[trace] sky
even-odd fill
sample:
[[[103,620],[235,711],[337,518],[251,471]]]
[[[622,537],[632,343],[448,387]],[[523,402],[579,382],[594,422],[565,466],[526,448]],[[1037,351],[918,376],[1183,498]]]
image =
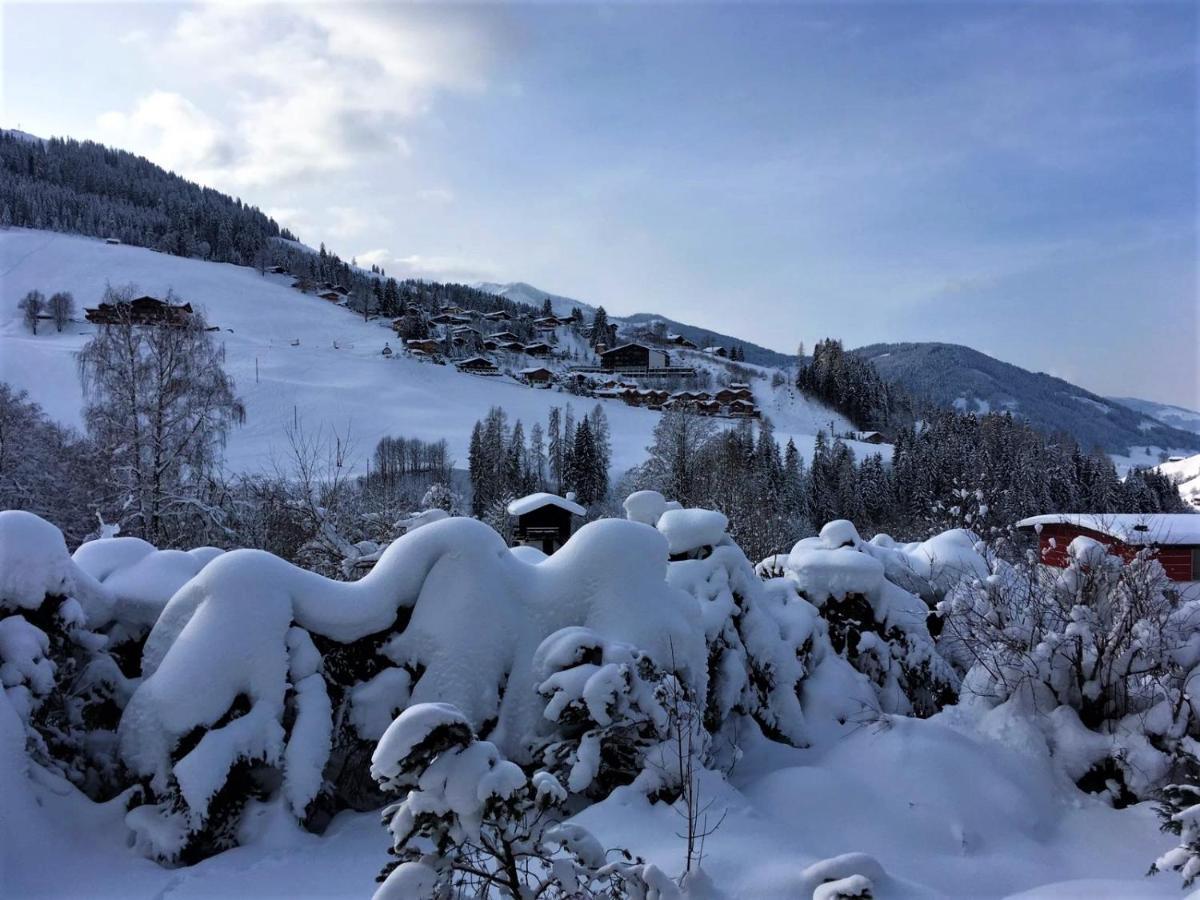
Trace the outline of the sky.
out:
[[[655,312],[788,352],[832,335],[853,346],[885,341],[949,340],[1105,394],[1138,396],[1200,408],[1197,260],[1198,6],[1191,3],[811,3],[493,4],[3,3],[3,124],[43,136],[85,137],[121,147],[263,208],[305,240],[404,277],[525,282],[623,314]]]

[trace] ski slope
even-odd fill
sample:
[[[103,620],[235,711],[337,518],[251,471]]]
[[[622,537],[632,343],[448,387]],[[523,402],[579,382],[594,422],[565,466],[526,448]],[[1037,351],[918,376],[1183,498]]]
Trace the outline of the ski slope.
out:
[[[363,468],[376,442],[386,434],[447,440],[458,465],[465,466],[471,427],[495,404],[526,423],[545,422],[550,407],[572,403],[579,414],[598,401],[554,391],[530,389],[505,377],[482,377],[458,373],[453,367],[420,362],[399,353],[389,359],[380,354],[386,342],[399,347],[385,320],[364,322],[348,310],[291,289],[289,276],[261,276],[252,268],[182,258],[85,237],[24,229],[0,229],[0,379],[24,390],[56,420],[78,426],[81,421],[82,395],[74,357],[96,327],[83,322],[83,307],[97,304],[107,284],[135,284],[139,291],[162,297],[169,288],[204,312],[226,346],[226,366],[247,406],[247,422],[229,435],[226,463],[232,471],[263,471],[285,455],[284,427],[298,419],[308,432],[321,427],[350,433],[354,448],[351,464]],[[772,395],[768,381],[758,379],[753,388],[775,425],[781,445],[791,436],[806,459],[811,454],[815,431],[834,422],[839,431],[852,427],[841,416],[800,396]],[[611,400],[603,402],[611,426],[614,476],[643,461],[659,414]],[[73,292],[79,320],[59,335],[45,322],[35,337],[23,326],[17,304],[30,289]],[[860,454],[888,449],[867,445],[852,445]]]

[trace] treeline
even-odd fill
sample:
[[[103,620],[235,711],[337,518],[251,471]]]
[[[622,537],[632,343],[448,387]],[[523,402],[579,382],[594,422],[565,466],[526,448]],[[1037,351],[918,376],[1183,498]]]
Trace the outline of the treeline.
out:
[[[109,238],[182,256],[249,265],[274,238],[294,239],[293,235],[257,208],[168,172],[142,157],[93,142],[57,138],[43,141],[0,132],[0,225],[25,227]]]
[[[978,415],[941,411],[928,413],[920,427],[910,426],[897,431],[892,467],[896,513],[904,521],[918,523],[924,516],[930,529],[966,524],[977,530],[1003,529],[1022,518],[1044,512],[1137,513],[1188,512],[1171,478],[1151,470],[1133,469],[1122,481],[1111,459],[1101,451],[1084,452],[1070,436],[1049,437],[1009,413]]]
[[[829,338],[816,342],[811,359],[806,364],[802,357],[796,379],[796,387],[846,416],[857,428],[885,431],[898,423],[911,418],[911,405],[901,390],[883,380],[870,361],[845,351],[841,340]]]
[[[790,438],[781,452],[768,419],[755,427],[748,420],[731,429],[720,430],[711,419],[682,411],[669,411],[656,426],[648,460],[629,474],[629,489],[655,489],[686,505],[720,509],[730,520],[729,533],[755,560],[788,551],[794,542],[834,519],[850,519],[865,536],[884,531],[901,540],[917,540],[950,528],[965,527],[983,535],[1007,529],[1020,519],[1049,511],[1113,513],[1187,512],[1171,479],[1151,470],[1133,470],[1122,482],[1109,458],[1101,453],[1086,454],[1069,439],[1051,440],[1010,415],[960,415],[950,412],[935,413],[920,426],[900,428],[891,465],[878,453],[859,459],[843,440],[818,433],[808,466]]]
[[[551,407],[545,428],[535,421],[526,440],[524,425],[518,420],[510,426],[506,412],[501,407],[493,407],[484,419],[476,422],[471,435],[468,460],[472,497],[472,514],[487,521],[503,534],[508,531],[508,517],[505,508],[512,499],[542,490],[562,494],[573,492],[578,502],[588,508],[604,502],[608,496],[611,447],[609,423],[600,403],[576,422],[573,409],[569,403],[565,408]]]

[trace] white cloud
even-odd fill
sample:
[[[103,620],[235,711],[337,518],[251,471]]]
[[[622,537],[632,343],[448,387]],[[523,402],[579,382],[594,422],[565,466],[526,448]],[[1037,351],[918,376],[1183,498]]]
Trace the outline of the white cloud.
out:
[[[474,92],[485,89],[494,36],[484,21],[451,8],[382,5],[271,5],[255,3],[213,3],[182,11],[166,39],[150,51],[149,69],[164,79],[187,79],[187,95],[157,90],[139,100],[131,112],[107,112],[100,121],[104,139],[139,151],[190,176],[238,188],[352,169],[371,156],[406,157],[413,152],[403,126],[430,111],[439,91]]]
[[[398,257],[386,249],[380,248],[360,252],[354,256],[360,266],[380,265],[391,275],[400,278],[426,278],[465,282],[481,280],[498,280],[497,267],[489,261],[474,260],[451,255],[437,255],[427,256],[416,254]]]
[[[176,93],[154,91],[141,99],[129,113],[109,112],[100,116],[98,122],[101,139],[114,145],[152,155],[154,161],[170,169],[198,178],[225,165],[229,158],[229,151],[219,124],[184,97]]]

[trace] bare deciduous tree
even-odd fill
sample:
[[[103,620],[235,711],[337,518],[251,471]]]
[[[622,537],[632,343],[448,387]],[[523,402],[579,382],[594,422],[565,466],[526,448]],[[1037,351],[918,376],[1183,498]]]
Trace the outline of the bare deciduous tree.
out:
[[[37,335],[38,320],[45,307],[45,297],[40,291],[30,290],[19,303],[19,307],[22,311],[25,324],[30,328],[33,334]]]
[[[65,326],[71,319],[75,311],[75,304],[73,296],[70,292],[55,292],[48,301],[48,310],[53,319],[57,331],[61,332]]]
[[[177,541],[184,520],[216,514],[201,499],[205,482],[217,466],[229,428],[244,421],[245,411],[232,380],[223,369],[224,351],[207,330],[198,312],[170,325],[136,325],[129,306],[133,286],[120,289],[108,288],[103,300],[116,308],[118,322],[103,326],[77,356],[86,399],[85,419],[90,436],[106,457],[109,481],[121,511],[122,530],[162,545]],[[178,304],[178,298],[168,292],[167,303]]]

